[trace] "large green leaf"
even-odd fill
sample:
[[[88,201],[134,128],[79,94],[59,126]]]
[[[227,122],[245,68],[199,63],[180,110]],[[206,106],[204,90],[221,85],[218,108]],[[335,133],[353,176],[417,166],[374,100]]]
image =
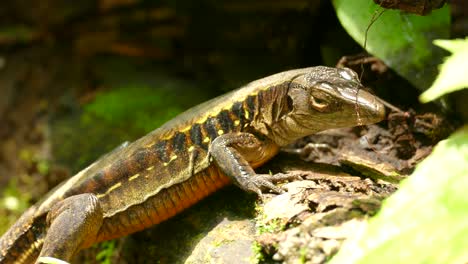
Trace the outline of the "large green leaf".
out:
[[[438,40],[434,41],[435,44],[453,53],[441,66],[440,73],[439,75],[431,87],[420,96],[420,100],[423,102],[429,102],[443,95],[454,91],[463,89],[468,87],[468,76],[467,72],[468,66],[468,38],[464,39],[450,40]]]
[[[437,145],[433,153],[418,166],[412,176],[402,183],[401,189],[386,201],[381,211],[375,218],[371,219],[366,229],[361,232],[357,239],[346,244],[338,254],[332,259],[331,263],[468,263],[468,194],[468,126],[466,126],[457,133]]]
[[[366,49],[370,53],[380,58],[389,66],[421,90],[427,89],[434,80],[437,73],[437,66],[442,61],[443,51],[432,44],[433,39],[448,38],[450,27],[450,16],[448,6],[433,12],[428,16],[419,16],[402,12],[397,10],[386,10],[370,27],[368,31]],[[383,9],[370,0],[333,0],[337,15],[342,25],[353,38],[363,47],[366,30],[371,23],[373,17]]]

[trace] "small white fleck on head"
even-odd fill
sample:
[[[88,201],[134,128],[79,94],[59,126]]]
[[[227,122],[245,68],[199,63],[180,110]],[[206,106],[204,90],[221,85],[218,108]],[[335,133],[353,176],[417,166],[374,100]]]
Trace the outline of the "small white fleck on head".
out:
[[[334,89],[333,88],[329,83],[324,83],[326,82],[320,84],[321,86],[330,90]]]
[[[349,81],[353,80],[353,76],[352,75],[349,71],[344,70],[340,70],[339,72],[340,76],[347,80],[351,80]]]

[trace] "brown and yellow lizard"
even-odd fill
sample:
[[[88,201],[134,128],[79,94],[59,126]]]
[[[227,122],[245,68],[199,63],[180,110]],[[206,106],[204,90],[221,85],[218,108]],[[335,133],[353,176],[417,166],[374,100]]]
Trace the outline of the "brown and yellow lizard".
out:
[[[328,129],[368,124],[382,120],[385,115],[384,107],[376,97],[361,89],[362,85],[353,71],[345,68],[341,69],[320,66],[283,72],[250,83],[245,86],[188,110],[142,138],[105,156],[52,190],[46,197],[27,210],[22,216],[0,239],[0,263],[33,263],[40,257],[52,257],[68,261],[80,250],[100,241],[116,238],[147,228],[171,217],[215,191],[232,182],[247,191],[261,194],[264,190],[282,191],[272,183],[283,176],[256,174],[254,170],[278,153],[279,148],[304,136]]]

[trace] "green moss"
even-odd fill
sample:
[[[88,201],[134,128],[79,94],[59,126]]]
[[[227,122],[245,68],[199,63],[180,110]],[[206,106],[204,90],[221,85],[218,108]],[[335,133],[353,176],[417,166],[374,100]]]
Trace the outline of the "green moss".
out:
[[[114,149],[126,141],[132,141],[157,128],[190,106],[190,104],[197,104],[199,99],[192,102],[190,93],[185,100],[177,97],[178,93],[162,85],[162,88],[152,88],[148,86],[135,86],[123,87],[99,92],[91,103],[84,105],[82,113],[74,116],[67,116],[63,119],[57,119],[54,124],[54,151],[58,162],[70,166],[73,172],[78,171],[104,154]]]
[[[270,233],[277,233],[281,231],[285,230],[285,223],[280,219],[275,219],[268,222],[264,222],[263,217],[257,217],[257,221],[256,225],[257,227],[257,231],[259,234]]]
[[[280,219],[274,219],[270,221],[266,221],[266,217],[263,210],[264,207],[258,204],[257,204],[255,208],[256,212],[257,212],[256,223],[257,234],[260,235],[265,233],[269,233],[276,234],[282,231],[284,231],[286,227],[286,223]],[[252,262],[255,263],[264,263],[268,256],[265,256],[265,252],[261,244],[255,241],[252,248],[254,255]]]
[[[229,244],[235,241],[236,240],[228,239],[216,239],[211,243],[214,247],[218,248],[224,245]]]
[[[184,109],[177,105],[175,96],[166,90],[152,89],[148,87],[125,87],[98,94],[93,102],[85,106],[81,121],[86,125],[93,124],[98,119],[108,123],[110,126],[128,126],[144,132],[148,132],[158,127],[182,111]]]
[[[116,241],[114,240],[110,240],[112,241],[106,241],[99,244],[99,246],[101,250],[100,251],[96,256],[96,261],[97,261],[102,264],[111,264],[112,262],[112,257],[113,257],[116,246]]]
[[[302,264],[307,262],[307,254],[308,250],[307,247],[303,247],[301,248],[299,253],[300,253],[299,263],[301,263]]]
[[[260,234],[269,233],[277,233],[281,231],[285,230],[286,226],[284,222],[280,219],[274,219],[270,221],[266,221],[266,216],[264,215],[263,206],[257,204],[255,208],[255,209],[257,213],[256,222],[257,234],[262,235]]]
[[[255,264],[264,262],[266,258],[263,252],[263,248],[262,248],[261,244],[255,241],[252,245],[252,249],[253,253],[254,253],[253,258],[251,262]]]

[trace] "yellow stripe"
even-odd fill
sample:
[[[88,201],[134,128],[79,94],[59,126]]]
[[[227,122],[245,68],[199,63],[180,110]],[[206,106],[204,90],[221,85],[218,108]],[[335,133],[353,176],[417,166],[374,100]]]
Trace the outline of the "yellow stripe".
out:
[[[141,174],[136,174],[130,177],[129,178],[129,179],[127,180],[132,181],[139,177],[140,175]]]
[[[207,112],[204,116],[202,116],[198,119],[193,121],[191,125],[178,130],[171,131],[160,139],[164,140],[169,140],[173,137],[175,133],[180,132],[185,132],[191,129],[193,125],[198,124],[200,125],[204,123],[211,117],[216,117],[221,111],[226,110],[230,110],[234,104],[243,102],[250,96],[257,96],[261,91],[265,91],[280,84],[285,83],[285,80],[281,80],[279,81],[270,83],[268,86],[259,87],[255,89],[255,90],[248,94],[239,95],[239,100],[229,102],[216,111],[211,112]],[[248,120],[249,114],[247,110],[245,115]],[[261,79],[260,80],[271,77],[269,76]],[[210,141],[208,139],[205,143]],[[225,103],[224,101],[220,104]],[[215,108],[217,106],[212,106]]]
[[[276,84],[270,84],[272,85],[260,88],[259,88],[251,93],[242,98],[238,101],[231,102],[231,103],[226,105],[220,109],[216,112],[209,112],[192,123],[193,124],[183,128],[182,128],[176,131],[174,131],[165,137],[162,138],[162,140],[170,140],[176,132],[185,132],[190,130],[194,124],[198,124],[200,125],[204,123],[211,117],[216,117],[221,111],[226,110],[230,110],[235,103],[243,102],[246,98],[250,96],[254,96],[258,95],[259,91],[263,91],[275,86]],[[246,110],[245,114],[247,119],[249,118],[249,114]]]
[[[97,194],[96,197],[101,198],[107,195],[114,190],[122,186],[122,184],[123,183],[119,182],[118,183],[112,186],[103,194]]]

